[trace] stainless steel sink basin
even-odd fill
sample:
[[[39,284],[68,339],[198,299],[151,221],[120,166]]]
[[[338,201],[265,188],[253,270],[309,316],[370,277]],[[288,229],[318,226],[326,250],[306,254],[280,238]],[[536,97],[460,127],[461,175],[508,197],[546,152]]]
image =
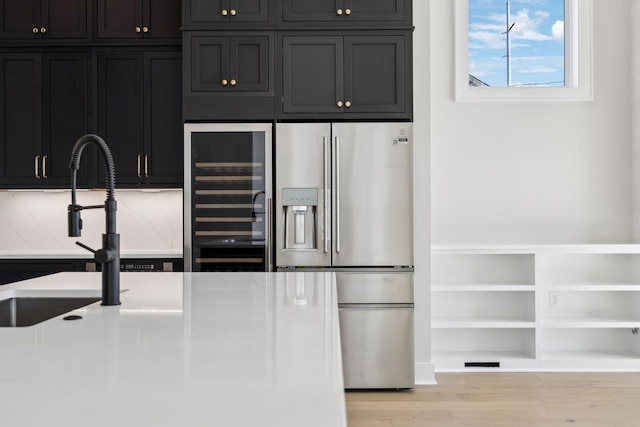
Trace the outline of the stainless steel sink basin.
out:
[[[18,327],[31,326],[101,300],[99,297],[66,297],[19,296],[0,300],[0,327]]]

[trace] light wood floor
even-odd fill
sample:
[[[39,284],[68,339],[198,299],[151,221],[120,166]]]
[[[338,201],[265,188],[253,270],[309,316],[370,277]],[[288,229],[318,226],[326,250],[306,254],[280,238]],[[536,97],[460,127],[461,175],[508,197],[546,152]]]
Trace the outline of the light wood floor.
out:
[[[640,373],[448,373],[436,375],[437,385],[416,387],[413,391],[348,391],[346,395],[348,427],[409,427],[436,426],[511,427],[525,426],[628,427],[640,427]]]

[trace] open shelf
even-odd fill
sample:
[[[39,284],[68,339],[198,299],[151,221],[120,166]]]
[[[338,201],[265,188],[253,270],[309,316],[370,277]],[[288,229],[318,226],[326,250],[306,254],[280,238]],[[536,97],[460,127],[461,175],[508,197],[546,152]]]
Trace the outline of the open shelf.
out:
[[[459,371],[469,369],[465,362],[497,362],[492,366],[474,365],[473,370],[552,371],[640,371],[640,245],[515,245],[435,246],[432,251],[432,354],[436,370]]]

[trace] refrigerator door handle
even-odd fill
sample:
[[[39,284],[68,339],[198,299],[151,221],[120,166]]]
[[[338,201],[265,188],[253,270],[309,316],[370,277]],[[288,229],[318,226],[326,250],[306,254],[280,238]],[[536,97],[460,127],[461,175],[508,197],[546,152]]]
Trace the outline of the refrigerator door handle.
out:
[[[273,215],[272,204],[272,198],[267,198],[267,210],[266,221],[267,219],[266,230],[267,238],[266,268],[267,272],[273,272],[272,259],[272,243],[271,245],[273,235],[272,224]]]
[[[336,253],[340,253],[340,158],[339,149],[340,139],[336,136],[334,139],[335,146],[334,147],[334,151],[335,161],[334,165],[335,169],[335,217],[336,221],[335,225],[336,231]]]
[[[329,220],[330,216],[329,207],[330,207],[329,200],[329,172],[328,165],[329,167],[328,155],[328,137],[323,137],[323,164],[324,184],[323,182],[324,190],[324,207],[323,205],[324,213],[324,229],[323,233],[324,237],[324,252],[327,253],[329,252]]]

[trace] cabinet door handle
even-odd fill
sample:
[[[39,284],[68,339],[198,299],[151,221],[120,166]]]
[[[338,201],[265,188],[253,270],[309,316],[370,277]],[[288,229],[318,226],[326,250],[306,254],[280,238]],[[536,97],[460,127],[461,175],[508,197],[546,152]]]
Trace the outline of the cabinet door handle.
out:
[[[235,16],[237,13],[237,11],[233,9],[230,10],[230,15],[233,16]]]
[[[228,10],[224,9],[221,12],[222,16],[227,16],[228,14]]]
[[[140,179],[141,175],[141,154],[138,154],[137,159],[137,175]]]
[[[34,166],[34,174],[36,178],[40,178],[39,171],[39,165],[40,155],[36,155],[35,157]]]
[[[142,29],[143,33],[148,33],[149,31],[149,27],[145,26]]]
[[[33,33],[35,34],[39,33],[39,28],[35,27],[33,27],[32,30]]]
[[[343,104],[343,103],[342,101],[338,101],[336,105],[338,106],[336,107],[342,108]]]
[[[45,155],[44,154],[42,161],[42,168],[43,178],[46,179],[48,178],[46,170],[47,158],[49,156]]]
[[[346,101],[345,104],[345,105],[348,109],[351,105],[351,102],[350,101]]]
[[[227,86],[228,82],[228,80],[224,79],[221,81],[222,86]]]
[[[140,26],[136,26],[135,28],[135,32],[138,33],[142,32],[141,31],[141,27]]]
[[[233,78],[230,82],[231,86],[235,86],[237,83],[238,82],[234,79]]]
[[[351,13],[351,9],[347,8],[348,9],[344,9],[346,10],[344,11],[346,15],[350,15]]]
[[[149,177],[148,159],[148,155],[145,155],[144,158],[144,165],[145,177]]]
[[[337,9],[336,13],[337,13],[338,16],[341,16],[343,14],[343,10],[341,9]]]
[[[48,32],[47,31],[46,27],[41,27],[40,30],[40,32],[44,34],[44,33]]]

